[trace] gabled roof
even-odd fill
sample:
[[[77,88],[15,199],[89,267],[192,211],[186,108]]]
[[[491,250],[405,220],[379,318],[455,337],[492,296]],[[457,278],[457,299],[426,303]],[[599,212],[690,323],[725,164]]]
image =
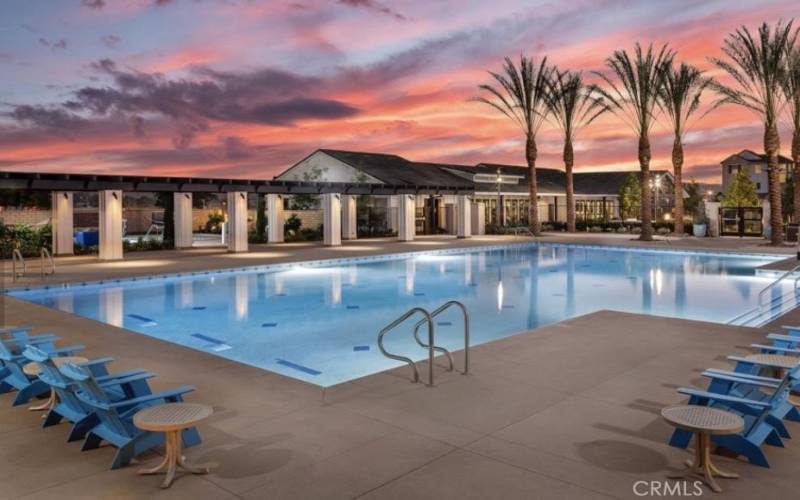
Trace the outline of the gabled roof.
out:
[[[496,175],[499,169],[501,175],[513,175],[522,177],[516,188],[512,187],[503,186],[503,191],[509,192],[510,191],[515,192],[528,193],[528,167],[524,166],[489,163],[479,163],[473,170],[477,173]],[[566,178],[564,171],[548,168],[536,167],[537,187],[538,191],[544,194],[561,194],[565,193]]]
[[[445,167],[457,167],[453,165],[429,163],[411,162],[397,155],[377,153],[348,151],[329,149],[318,150],[387,184],[396,184],[466,187],[472,187],[472,182],[445,170]]]
[[[745,149],[738,153],[730,156],[720,162],[726,164],[735,161],[743,161],[751,163],[766,163],[768,157],[763,153],[757,153],[749,149]],[[792,160],[782,155],[779,155],[779,163],[784,164],[791,164]]]

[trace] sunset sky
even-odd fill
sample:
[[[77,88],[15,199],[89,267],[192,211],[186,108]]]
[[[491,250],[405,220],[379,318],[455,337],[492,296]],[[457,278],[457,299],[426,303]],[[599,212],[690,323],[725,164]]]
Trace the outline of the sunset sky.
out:
[[[711,70],[706,58],[717,54],[726,34],[743,24],[754,29],[759,22],[800,17],[798,0],[765,1],[731,0],[576,0],[572,1],[362,0],[2,0],[0,18],[0,170],[270,178],[315,149],[323,147],[399,154],[413,160],[472,164],[484,162],[523,164],[522,136],[506,118],[482,104],[468,101],[488,79],[487,70],[499,70],[504,56],[546,56],[562,69],[583,70],[589,80],[614,50],[631,48],[635,42],[671,45],[681,59]],[[686,138],[687,178],[713,182],[719,175],[719,160],[746,147],[761,152],[762,130],[755,115],[725,106],[697,122]],[[609,114],[581,132],[576,145],[576,167],[582,169],[636,168],[636,140],[620,121]],[[561,135],[548,125],[539,138],[540,166],[560,168]],[[653,168],[668,168],[672,138],[664,122],[653,132]],[[788,152],[789,128],[783,130],[782,153]]]

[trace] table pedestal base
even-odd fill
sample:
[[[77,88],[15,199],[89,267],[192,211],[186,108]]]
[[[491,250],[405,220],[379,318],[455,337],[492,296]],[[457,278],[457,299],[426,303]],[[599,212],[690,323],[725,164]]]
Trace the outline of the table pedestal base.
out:
[[[58,401],[55,391],[51,389],[48,399],[43,403],[39,405],[31,406],[27,409],[30,411],[48,411],[52,409],[56,405]],[[46,418],[46,415],[43,415],[42,418]]]
[[[208,474],[209,468],[192,466],[185,463],[185,458],[182,453],[181,431],[166,431],[166,450],[164,458],[158,466],[151,468],[138,470],[138,474],[144,475],[166,473],[166,476],[160,488],[169,488],[174,480],[175,475],[178,468],[185,472],[196,474]]]
[[[707,484],[713,491],[719,493],[723,491],[714,479],[714,477],[729,478],[735,479],[739,477],[738,474],[721,471],[711,462],[711,448],[710,435],[707,433],[695,433],[695,455],[694,460],[687,460],[685,464],[687,469],[682,472],[667,476],[672,479],[684,479],[690,477],[697,477]]]

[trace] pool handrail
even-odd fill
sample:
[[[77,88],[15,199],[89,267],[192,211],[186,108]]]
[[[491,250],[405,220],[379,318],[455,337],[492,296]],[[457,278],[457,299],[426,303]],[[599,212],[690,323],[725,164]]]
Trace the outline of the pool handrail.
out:
[[[26,272],[26,264],[24,259],[19,249],[15,247],[12,251],[12,281],[15,282],[20,278],[23,278]],[[21,265],[21,271],[16,270],[18,265]]]
[[[458,306],[461,310],[463,314],[464,324],[464,370],[462,374],[468,374],[469,368],[469,350],[470,328],[470,319],[468,311],[466,307],[462,302],[454,300],[450,300],[431,312],[431,318],[434,318],[446,310],[453,306]],[[450,351],[442,347],[433,345],[432,348],[445,354],[448,359],[449,365],[448,371],[454,371],[454,363]],[[414,326],[414,338],[419,345],[425,348],[431,347],[424,343],[419,337],[419,330],[426,320],[421,320]]]
[[[791,269],[785,272],[759,292],[758,299],[758,308],[760,313],[763,307],[763,303],[762,298],[766,292],[770,290],[776,286],[780,283],[787,277],[797,272],[800,268],[800,263]],[[794,287],[796,293],[797,290],[798,280],[800,280],[800,276],[795,278],[794,283]]]
[[[378,347],[382,354],[388,358],[406,362],[410,365],[413,371],[413,382],[416,383],[420,381],[419,372],[414,361],[407,357],[394,354],[387,352],[383,345],[383,340],[385,335],[415,314],[422,314],[424,317],[423,321],[428,323],[428,341],[429,349],[428,386],[432,387],[434,382],[433,366],[434,356],[434,327],[431,315],[427,310],[421,307],[414,307],[390,323],[381,330],[378,336]]]
[[[50,251],[46,247],[42,247],[40,252],[41,260],[41,274],[43,279],[48,275],[55,274],[56,270],[55,262]],[[49,270],[46,269],[46,264],[49,264]]]

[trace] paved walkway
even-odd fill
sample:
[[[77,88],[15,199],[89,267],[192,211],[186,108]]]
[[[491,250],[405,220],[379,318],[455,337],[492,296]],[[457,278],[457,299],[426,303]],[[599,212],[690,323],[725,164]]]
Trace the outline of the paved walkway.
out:
[[[370,376],[326,390],[264,371],[72,315],[5,298],[6,322],[33,324],[38,331],[58,332],[64,343],[83,342],[89,356],[113,355],[117,371],[142,366],[159,373],[153,384],[159,388],[193,383],[198,389],[188,399],[213,404],[217,414],[199,427],[205,443],[186,452],[188,460],[211,465],[211,475],[180,477],[169,491],[159,490],[160,478],[136,476],[136,468],[156,464],[161,458],[151,453],[138,465],[114,471],[108,469],[113,452],[107,448],[81,453],[79,443],[65,443],[65,425],[41,429],[39,415],[10,406],[10,395],[0,395],[0,498],[82,498],[411,499],[637,498],[632,489],[636,481],[662,480],[689,455],[665,445],[671,430],[657,414],[662,407],[685,400],[674,389],[688,385],[704,386],[700,371],[708,367],[727,367],[724,355],[747,353],[746,346],[762,337],[763,332],[745,328],[603,311],[477,347],[472,351],[473,372],[468,376],[438,371],[435,389],[408,382],[407,368]],[[800,486],[800,445],[790,440],[784,449],[769,447],[771,470],[720,457],[719,465],[743,475],[739,481],[725,481],[725,498],[794,498]],[[798,424],[788,423],[793,434],[800,432]],[[799,312],[784,320],[800,322]]]

